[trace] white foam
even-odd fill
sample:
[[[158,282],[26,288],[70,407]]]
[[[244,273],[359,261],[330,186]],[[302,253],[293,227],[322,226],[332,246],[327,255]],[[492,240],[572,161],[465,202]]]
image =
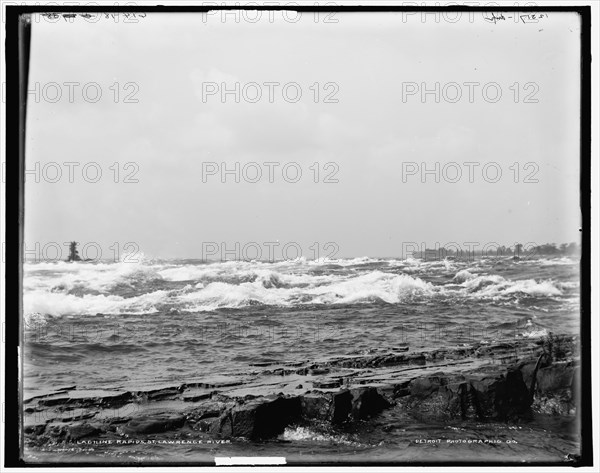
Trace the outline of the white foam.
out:
[[[361,446],[361,444],[351,440],[345,435],[335,435],[319,433],[309,428],[301,426],[292,428],[287,426],[281,436],[282,440],[301,442],[328,442],[337,444]]]
[[[524,338],[539,338],[544,337],[548,335],[548,331],[546,329],[542,328],[540,329],[531,329],[524,332],[520,335]]]
[[[108,293],[118,285],[144,284],[150,281],[162,279],[154,267],[139,263],[128,263],[124,262],[108,264],[104,263],[71,263],[60,262],[56,263],[25,264],[24,290],[31,290],[41,289],[50,290],[57,290],[67,292],[72,289],[81,288]],[[46,271],[52,271],[53,275],[48,275]]]
[[[222,282],[210,282],[199,291],[189,292],[179,297],[183,310],[192,311],[213,310],[217,308],[233,308],[242,307],[254,303],[283,306],[310,304],[337,304],[356,303],[380,300],[390,303],[397,303],[406,297],[420,293],[433,291],[432,285],[421,280],[407,275],[398,275],[374,271],[363,275],[350,277],[336,277],[337,281],[331,276],[311,277],[310,284],[280,287],[273,285],[265,284],[265,277],[239,284],[233,284]],[[306,276],[286,275],[283,279],[305,282]],[[329,282],[329,284],[319,284],[317,282]]]
[[[466,281],[474,279],[476,276],[470,272],[466,269],[464,269],[457,272],[453,279],[457,281],[458,282],[466,282]]]
[[[167,309],[194,312],[210,311],[220,308],[238,308],[258,304],[276,306],[287,306],[367,303],[375,301],[397,304],[416,298],[446,297],[470,299],[492,299],[501,303],[514,304],[520,297],[559,297],[568,295],[579,286],[577,281],[567,282],[528,279],[516,280],[507,279],[497,274],[472,274],[473,267],[483,270],[476,262],[469,267],[464,262],[404,260],[379,260],[363,257],[344,261],[341,265],[351,268],[321,274],[317,265],[330,263],[325,261],[311,262],[302,259],[282,262],[229,262],[205,264],[175,264],[171,262],[113,263],[50,263],[26,264],[24,283],[24,307],[27,314],[39,313],[53,316],[83,314],[154,313],[167,303]],[[427,276],[441,274],[447,277],[448,267],[454,271],[462,267],[447,285],[435,285],[426,281]],[[175,290],[154,290],[158,287],[147,283],[170,283],[190,280],[186,286]],[[119,294],[131,296],[131,291],[119,292],[123,285],[135,288],[136,297],[123,297]],[[362,265],[379,262],[381,270],[369,270]]]
[[[82,314],[86,315],[127,313],[134,314],[152,313],[157,312],[156,305],[167,300],[167,291],[157,291],[130,298],[126,298],[116,295],[92,295],[88,294],[81,296],[61,293],[40,291],[30,291],[25,293],[23,301],[25,314],[39,313],[53,316]]]

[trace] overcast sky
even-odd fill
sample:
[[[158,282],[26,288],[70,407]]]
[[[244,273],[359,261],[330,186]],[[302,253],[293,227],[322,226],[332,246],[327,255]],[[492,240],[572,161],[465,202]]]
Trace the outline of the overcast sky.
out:
[[[297,242],[309,258],[314,241],[322,249],[328,241],[338,244],[337,256],[399,256],[403,243],[460,243],[566,242],[579,240],[579,120],[580,28],[578,15],[553,12],[536,23],[515,22],[511,17],[491,23],[478,14],[451,22],[392,13],[338,13],[325,24],[325,14],[304,13],[300,19],[277,12],[253,23],[255,11],[237,21],[233,15],[149,14],[134,24],[112,19],[58,21],[43,19],[33,23],[29,90],[28,114],[26,168],[33,171],[39,162],[40,182],[30,172],[26,184],[26,244],[68,241],[97,242],[108,255],[111,243],[135,242],[146,255],[156,257],[202,257],[202,243]],[[258,163],[264,175],[256,183],[245,181],[241,169],[249,162]],[[231,170],[240,162],[240,183],[229,173],[221,183],[222,162]],[[223,84],[233,90],[239,84],[240,104],[231,93],[221,98]],[[439,82],[439,104],[434,93],[421,97],[422,84],[433,90]],[[440,175],[420,175],[424,163],[432,171],[439,162]],[[53,162],[60,164],[63,176],[54,183],[55,171]],[[67,162],[77,162],[71,184]],[[256,167],[245,167],[248,179],[254,179]],[[103,175],[93,184],[96,167]],[[72,101],[67,83],[74,83]],[[297,169],[303,173],[293,184]],[[94,103],[97,89],[103,96]],[[498,168],[503,174],[493,183]],[[498,88],[503,95],[494,103]]]

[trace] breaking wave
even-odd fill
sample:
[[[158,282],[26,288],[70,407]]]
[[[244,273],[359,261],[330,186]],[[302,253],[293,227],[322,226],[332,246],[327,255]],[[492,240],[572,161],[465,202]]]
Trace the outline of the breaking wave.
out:
[[[295,306],[381,303],[398,304],[436,298],[443,300],[501,300],[515,303],[524,297],[533,299],[560,298],[570,301],[577,291],[578,281],[559,281],[531,278],[511,279],[505,275],[485,273],[494,269],[479,262],[471,263],[442,261],[426,262],[414,259],[401,260],[385,260],[366,258],[331,261],[327,260],[309,261],[300,259],[292,261],[278,262],[229,262],[205,264],[195,264],[166,262],[97,264],[49,263],[26,264],[24,282],[24,310],[27,317],[39,317],[31,314],[54,316],[81,314],[151,314],[161,311],[202,312],[259,305],[288,307]]]
[[[549,297],[562,295],[561,289],[553,282],[549,280],[539,281],[532,279],[514,281],[505,279],[504,277],[497,275],[484,275],[480,276],[467,278],[461,285],[471,293],[476,292],[479,297],[491,297],[506,296],[516,294],[524,294],[532,296],[544,296]]]
[[[313,429],[303,426],[298,426],[296,427],[286,427],[284,431],[280,436],[282,440],[298,442],[315,442],[320,443],[324,442],[355,447],[366,447],[366,444],[353,440],[351,436],[347,434],[331,433],[319,432]]]
[[[470,272],[466,269],[465,269],[456,273],[455,277],[454,275],[454,280],[458,282],[465,282],[467,281],[475,278],[475,275]]]

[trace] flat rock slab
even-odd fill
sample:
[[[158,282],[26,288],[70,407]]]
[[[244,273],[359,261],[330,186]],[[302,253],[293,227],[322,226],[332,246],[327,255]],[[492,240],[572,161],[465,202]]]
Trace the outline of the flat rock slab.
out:
[[[68,427],[68,432],[67,436],[66,436],[68,440],[79,440],[83,438],[92,436],[96,435],[102,431],[96,426],[86,423],[81,424],[73,425]]]
[[[122,391],[104,390],[74,390],[58,394],[37,399],[36,400],[39,405],[49,406],[53,406],[61,404],[68,404],[91,405],[101,403],[108,404],[112,402],[122,402],[131,398],[131,393]]]
[[[128,435],[149,434],[159,433],[175,429],[182,427],[186,420],[185,415],[178,415],[170,413],[165,413],[163,414],[137,417],[128,422],[124,425],[120,427],[121,432]]]
[[[561,415],[572,413],[577,401],[578,360],[571,357],[560,359],[548,355],[542,341],[528,339],[424,351],[397,351],[347,357],[330,357],[319,361],[284,364],[257,373],[198,378],[173,386],[145,386],[143,390],[122,391],[108,390],[87,391],[77,389],[35,393],[27,402],[25,435],[29,439],[71,439],[114,434],[133,437],[174,432],[186,426],[188,432],[222,438],[241,437],[252,439],[270,438],[281,433],[288,425],[315,421],[332,424],[342,424],[371,418],[388,408],[401,409],[425,421],[456,418],[484,420],[510,419],[528,415],[532,408]],[[560,342],[568,347],[574,338],[566,336]],[[68,426],[65,422],[90,421]]]

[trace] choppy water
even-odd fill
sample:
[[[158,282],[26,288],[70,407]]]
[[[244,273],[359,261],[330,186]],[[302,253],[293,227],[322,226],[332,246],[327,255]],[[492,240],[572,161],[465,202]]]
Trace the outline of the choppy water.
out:
[[[464,343],[539,336],[549,333],[579,333],[579,262],[567,258],[522,260],[492,258],[469,261],[434,261],[357,258],[350,260],[326,261],[251,262],[145,261],[141,263],[41,263],[25,265],[24,290],[25,334],[24,373],[25,397],[75,384],[78,389],[139,389],[144,386],[173,385],[202,377],[242,373],[262,364],[324,359],[329,356],[360,354],[407,344],[412,348],[455,346]],[[386,418],[387,414],[350,432],[321,432],[300,427],[288,429],[278,440],[269,443],[192,446],[141,446],[97,447],[72,452],[73,458],[97,455],[127,460],[157,456],[169,462],[178,454],[182,460],[200,460],[215,453],[272,455],[285,450],[290,458],[313,461],[417,461],[425,453],[443,461],[483,453],[493,460],[509,454],[535,461],[560,461],[576,442],[569,430],[556,430],[548,418],[527,426],[423,425]],[[464,435],[485,438],[501,435],[521,437],[520,443],[501,446],[415,444],[416,438],[450,438],[462,429]],[[387,422],[385,429],[377,428],[377,422]],[[36,459],[44,458],[44,452],[36,452]]]

